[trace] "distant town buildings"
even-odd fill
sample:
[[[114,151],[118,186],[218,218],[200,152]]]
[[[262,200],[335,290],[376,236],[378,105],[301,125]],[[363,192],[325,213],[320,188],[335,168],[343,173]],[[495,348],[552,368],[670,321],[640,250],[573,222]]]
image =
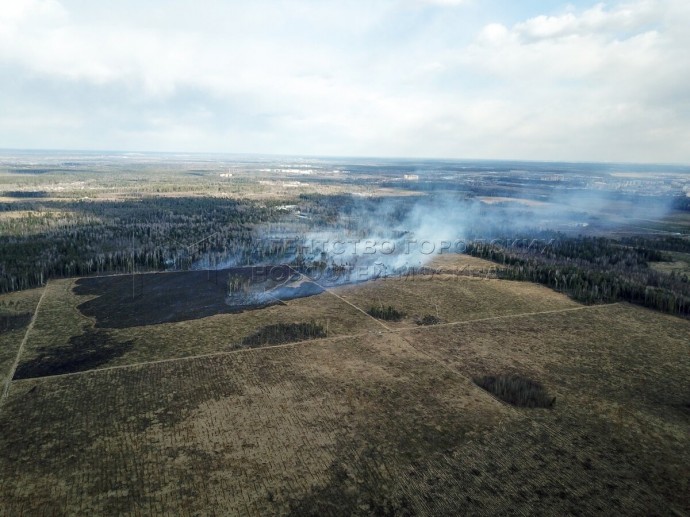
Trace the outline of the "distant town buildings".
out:
[[[415,174],[406,174],[402,177],[407,181],[418,181],[419,179],[419,175]]]

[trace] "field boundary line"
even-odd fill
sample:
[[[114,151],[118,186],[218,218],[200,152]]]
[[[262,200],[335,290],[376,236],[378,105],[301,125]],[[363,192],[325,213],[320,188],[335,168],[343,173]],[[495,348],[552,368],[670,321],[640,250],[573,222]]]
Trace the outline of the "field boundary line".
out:
[[[480,393],[491,398],[506,408],[515,415],[520,415],[520,412],[516,408],[489,392],[476,385],[473,380],[462,372],[422,349],[419,348],[410,342],[405,335],[399,335],[400,339],[410,348],[416,352],[439,365],[445,370],[459,377],[468,382],[471,387],[478,389]]]
[[[337,298],[345,303],[349,305],[369,318],[373,320],[389,332],[393,330],[380,320],[374,317],[359,307],[315,281],[308,276],[296,270],[289,265],[287,265],[288,268],[310,281],[329,294]]]
[[[74,280],[75,282],[80,280],[110,278],[127,277],[153,274],[158,275],[181,273],[197,273],[221,271],[234,268],[226,268],[224,269],[205,269],[183,270],[156,270],[128,272],[118,272],[98,274],[77,276],[66,276],[57,278],[57,280]],[[249,267],[263,267],[261,266],[236,266],[240,268]]]
[[[509,318],[527,317],[536,315],[569,312],[580,310],[602,308],[620,305],[619,303],[573,307],[557,310],[499,316],[434,325],[397,328],[393,329],[386,327],[386,331],[369,330],[357,333],[291,342],[282,344],[251,348],[242,348],[212,352],[188,356],[167,358],[157,360],[111,366],[75,372],[19,379],[11,382],[16,383],[82,375],[100,372],[173,362],[215,357],[250,352],[260,352],[267,350],[295,347],[310,344],[320,344],[376,334],[388,333],[395,334],[412,331],[428,331],[438,327],[460,325]]]
[[[167,358],[163,359],[118,365],[81,371],[27,378],[14,380],[14,384],[23,382],[75,376],[108,371],[174,362],[208,358],[251,352],[260,352],[264,350],[287,348],[293,347],[310,343],[314,344],[321,343],[333,342],[350,338],[364,337],[376,331],[361,332],[361,333],[298,341],[252,348],[243,348],[199,354],[188,356]]]
[[[543,315],[594,309],[611,307],[621,305],[621,301],[608,304],[587,305],[542,311],[494,316],[476,319],[459,321],[446,323],[441,323],[433,325],[426,325],[411,327],[407,327],[396,329],[392,329],[392,332],[414,331],[430,329],[442,327],[457,326],[465,324],[477,323],[495,320]]]
[[[0,399],[0,406],[5,400],[9,393],[10,387],[22,354],[24,348],[28,340],[28,337],[34,326],[42,302],[47,292],[48,280],[46,280],[43,292],[36,306],[30,322],[18,349],[15,359],[9,371]]]

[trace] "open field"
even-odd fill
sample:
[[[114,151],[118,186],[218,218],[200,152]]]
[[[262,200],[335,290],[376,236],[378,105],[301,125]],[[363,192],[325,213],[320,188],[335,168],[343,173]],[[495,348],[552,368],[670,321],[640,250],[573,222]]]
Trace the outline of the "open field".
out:
[[[611,220],[622,226],[616,233],[628,233],[638,235],[652,234],[666,235],[670,234],[677,235],[687,235],[690,230],[690,215],[684,211],[672,210],[661,218],[656,219],[640,218],[627,218],[613,212],[610,214]]]
[[[611,504],[623,504],[616,489],[626,486],[650,502],[659,497],[673,503],[672,508],[688,510],[690,487],[690,352],[690,325],[685,321],[626,305],[616,305],[558,314],[518,317],[508,325],[497,325],[492,321],[407,332],[403,337],[416,348],[466,376],[502,373],[517,373],[542,381],[557,399],[555,411],[541,413],[542,422],[550,432],[551,447],[560,449],[560,453],[546,447],[540,454],[545,465],[552,464],[551,454],[577,454],[589,473],[583,471],[576,475],[586,475],[593,487],[599,482],[611,492]],[[512,458],[520,457],[517,440],[511,444],[503,442],[499,447],[511,447],[504,452]],[[539,440],[538,435],[528,431],[520,440]]]
[[[442,323],[446,323],[515,314],[546,311],[576,307],[577,303],[545,287],[521,282],[510,282],[483,278],[441,274],[430,276],[377,280],[361,285],[342,287],[333,291],[349,302],[366,310],[371,307],[391,305],[406,315],[400,322],[385,322],[392,328],[408,327],[415,324],[415,320],[426,315],[436,316]]]
[[[320,509],[329,498],[342,511],[355,510],[359,504],[428,508],[410,471],[420,469],[420,475],[444,475],[444,469],[435,464],[443,450],[497,424],[500,416],[509,412],[462,378],[436,371],[436,362],[414,354],[397,337],[385,335],[365,341],[345,338],[299,347],[249,351],[209,358],[18,383],[3,411],[2,495],[8,515],[20,508],[36,512],[60,509],[72,513],[134,512],[137,508],[146,513],[232,513],[255,514],[279,511],[301,514]],[[23,420],[30,433],[9,425],[8,416]],[[392,436],[388,428],[393,418],[401,428]],[[38,454],[48,463],[21,461]]]
[[[135,275],[136,297],[131,299],[132,277],[127,275],[93,278],[56,280],[49,282],[43,303],[22,355],[19,372],[21,377],[30,377],[219,352],[241,347],[242,340],[263,327],[278,323],[316,322],[324,328],[329,336],[350,335],[385,328],[402,328],[415,326],[415,319],[428,314],[435,315],[444,323],[506,315],[578,307],[577,303],[542,286],[449,274],[423,275],[402,279],[388,279],[335,288],[314,296],[294,299],[259,310],[246,310],[241,312],[223,303],[223,291],[213,280],[213,272],[198,272]],[[371,305],[388,300],[407,315],[401,322],[380,324],[364,313]],[[438,260],[444,271],[469,271],[461,268],[469,264],[476,268],[491,264],[478,259],[457,256],[452,259]],[[138,278],[146,279],[141,295]]]
[[[158,197],[210,196],[225,198],[239,197],[259,201],[282,199],[290,200],[302,194],[316,191],[324,195],[354,194],[360,196],[410,196],[409,190],[379,185],[378,180],[372,190],[369,177],[328,171],[305,171],[301,173],[295,170],[266,169],[258,163],[225,163],[221,160],[215,163],[193,162],[121,163],[105,165],[101,163],[83,163],[76,168],[67,168],[48,166],[41,170],[9,169],[0,165],[0,195],[0,203],[13,203],[39,191],[41,201],[63,201],[70,198],[104,201],[120,201],[147,194],[154,194]],[[117,179],[110,175],[113,169],[117,169]],[[352,180],[357,178],[361,183]]]
[[[50,281],[22,357],[22,363],[89,331],[119,343],[131,343],[125,352],[85,372],[15,380],[0,410],[0,514],[259,514],[330,515],[386,513],[413,514],[679,514],[690,511],[690,405],[690,322],[623,304],[585,307],[540,286],[525,283],[441,277],[410,282],[388,280],[347,287],[258,310],[156,325],[100,329],[77,308],[91,297],[74,294],[74,281]],[[472,382],[476,376],[516,373],[539,382],[557,399],[552,409],[516,408],[500,402]],[[328,338],[255,349],[233,349],[232,343],[267,324],[329,319]],[[356,309],[381,297],[411,314],[439,308],[442,324],[420,328],[410,321],[384,326]]]
[[[277,323],[307,322],[312,320],[324,326],[330,336],[354,333],[380,328],[375,321],[353,308],[344,304],[335,297],[327,294],[292,300],[284,304],[278,304],[259,310],[216,314],[200,319],[195,311],[182,321],[145,325],[132,324],[126,299],[117,307],[126,313],[122,321],[129,324],[110,327],[107,320],[101,329],[97,317],[83,315],[80,306],[96,299],[96,295],[78,295],[80,280],[57,280],[49,283],[46,296],[22,357],[21,366],[43,369],[41,363],[53,365],[57,373],[112,366],[218,352],[241,347],[241,341],[262,327]],[[153,298],[157,305],[152,310],[157,313],[176,307],[183,293],[174,292],[168,300]],[[109,340],[110,353],[104,356],[92,357],[91,351],[98,348],[98,340]],[[72,357],[71,362],[64,367],[58,356],[48,353],[59,348],[78,357]],[[80,347],[79,340],[81,336],[91,336],[96,342],[92,346]],[[99,279],[113,281],[116,285],[124,279],[129,283],[131,277],[124,276]],[[188,286],[194,298],[194,287]],[[137,308],[145,310],[145,303]],[[178,315],[185,316],[183,310]],[[162,277],[169,274],[156,275]]]

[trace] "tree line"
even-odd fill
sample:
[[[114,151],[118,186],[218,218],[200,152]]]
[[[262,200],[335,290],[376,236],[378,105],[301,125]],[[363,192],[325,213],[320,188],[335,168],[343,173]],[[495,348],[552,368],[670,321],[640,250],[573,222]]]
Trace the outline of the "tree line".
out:
[[[0,293],[41,286],[48,278],[110,273],[120,273],[139,270],[186,269],[203,257],[215,257],[217,262],[228,256],[239,256],[252,252],[253,229],[255,225],[275,220],[279,215],[272,206],[248,201],[230,199],[185,197],[181,198],[148,198],[119,201],[24,202],[0,205],[0,211],[11,209],[22,213],[21,217],[0,218]]]
[[[681,248],[681,243],[669,238],[651,239],[642,237],[620,241],[603,237],[569,237],[561,235],[544,248],[499,246],[495,244],[474,243],[469,245],[467,251],[471,255],[496,262],[504,266],[496,271],[498,278],[536,282],[565,293],[577,300],[587,304],[625,301],[672,314],[690,318],[690,279],[687,274],[665,273],[652,269],[648,263],[670,259],[665,252],[665,245]]]

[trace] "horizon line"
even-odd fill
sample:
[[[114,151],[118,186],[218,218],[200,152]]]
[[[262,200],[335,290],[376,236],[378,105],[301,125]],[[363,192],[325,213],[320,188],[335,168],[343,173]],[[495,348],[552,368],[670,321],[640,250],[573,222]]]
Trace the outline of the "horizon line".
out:
[[[190,156],[236,156],[278,158],[289,158],[343,160],[427,161],[448,162],[479,162],[559,164],[592,165],[609,165],[664,166],[688,168],[690,173],[690,162],[665,162],[645,161],[641,162],[612,160],[579,160],[557,159],[498,158],[456,157],[402,156],[366,155],[344,155],[275,153],[257,152],[222,151],[184,151],[139,150],[105,149],[49,148],[8,148],[0,147],[0,154],[11,152],[28,153],[82,153],[86,154],[105,153],[124,155],[167,155]]]

